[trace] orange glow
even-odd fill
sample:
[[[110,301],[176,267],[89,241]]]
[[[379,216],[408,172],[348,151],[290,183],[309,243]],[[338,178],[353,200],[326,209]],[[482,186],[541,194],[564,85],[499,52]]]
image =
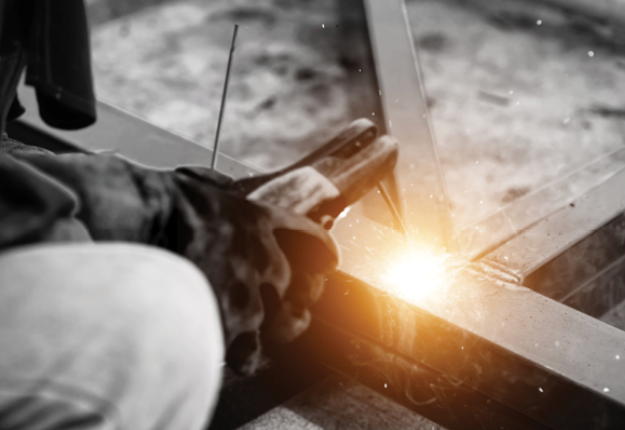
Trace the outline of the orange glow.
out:
[[[388,287],[391,292],[405,300],[414,302],[427,296],[431,296],[435,292],[444,288],[450,282],[450,278],[446,263],[450,255],[446,253],[412,248],[397,256],[399,257],[393,261],[387,271],[381,276],[382,280]]]

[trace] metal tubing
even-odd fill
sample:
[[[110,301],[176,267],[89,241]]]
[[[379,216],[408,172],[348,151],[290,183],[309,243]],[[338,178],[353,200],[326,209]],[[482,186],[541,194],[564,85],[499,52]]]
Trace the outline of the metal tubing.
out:
[[[399,193],[406,226],[411,233],[411,238],[427,246],[454,247],[451,238],[451,224],[447,199],[433,136],[428,120],[424,90],[421,84],[423,78],[419,75],[417,55],[414,48],[403,0],[364,0],[382,101],[388,132],[398,139],[401,145],[400,154],[396,170]]]
[[[98,122],[87,128],[74,131],[66,131],[49,127],[39,117],[35,93],[32,88],[21,85],[19,89],[19,98],[26,111],[19,121],[26,126],[71,145],[93,151],[104,150],[112,150],[146,165],[169,168],[184,164],[198,165],[207,164],[212,155],[212,150],[177,134],[156,126],[130,113],[103,102],[97,101]],[[224,154],[220,154],[220,172],[235,178],[245,177],[258,173],[257,169]]]
[[[568,207],[576,199],[589,192],[625,167],[625,149],[620,149],[596,159],[565,177],[547,185],[543,188],[521,197],[503,207],[496,213],[478,222],[464,228],[455,236],[459,253],[469,260],[476,260],[486,255],[548,216],[559,210]],[[602,215],[605,221],[609,215]]]
[[[350,333],[359,333],[403,356],[429,367],[533,418],[555,429],[585,429],[618,428],[625,419],[625,384],[622,380],[625,368],[625,333],[520,286],[489,277],[476,268],[468,268],[451,285],[420,302],[410,303],[391,293],[361,282],[347,275],[333,277],[322,300],[315,310],[315,315]],[[360,246],[368,246],[362,240]]]

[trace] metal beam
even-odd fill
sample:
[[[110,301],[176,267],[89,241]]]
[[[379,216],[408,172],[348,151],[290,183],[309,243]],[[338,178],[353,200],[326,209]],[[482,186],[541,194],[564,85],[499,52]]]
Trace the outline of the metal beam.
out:
[[[485,430],[516,429],[548,429],[548,427],[512,408],[494,400],[482,393],[476,391],[464,383],[408,358],[367,338],[350,331],[343,330],[316,317],[310,328],[296,346],[309,357],[327,365],[337,372],[352,378],[394,400],[394,401],[450,430],[481,429]]]
[[[488,258],[508,267],[512,271],[524,278],[558,256],[564,250],[578,243],[593,232],[601,228],[609,221],[620,215],[625,209],[625,194],[621,185],[625,182],[625,168],[620,170],[604,182],[550,215],[542,219],[495,250],[488,254]]]
[[[412,36],[403,0],[363,0],[366,8],[368,25],[375,61],[379,87],[388,132],[397,138],[401,144],[400,155],[396,170],[397,185],[403,211],[408,229],[413,231],[414,240],[427,246],[454,247],[451,240],[452,230],[447,198],[431,126],[427,112],[425,92],[420,74],[418,58],[412,40]]]
[[[139,162],[156,167],[172,167],[183,164],[210,165],[212,150],[174,133],[155,126],[133,114],[119,109],[101,101],[97,102],[98,121],[90,127],[76,131],[67,131],[55,129],[48,126],[39,118],[36,98],[32,87],[21,85],[18,90],[20,100],[27,112],[19,119],[22,123],[54,138],[80,148],[93,151],[103,150],[115,151]],[[259,170],[221,153],[217,156],[217,163],[220,171],[236,178],[256,174]]]
[[[625,384],[621,381],[625,368],[625,333],[523,287],[489,275],[475,266],[466,269],[446,288],[413,303],[403,300],[394,293],[364,283],[348,276],[332,281],[315,311],[317,316],[346,331],[360,334],[388,348],[401,356],[425,365],[533,418],[554,428],[565,429],[619,428],[625,417]],[[379,227],[368,225],[360,229],[359,247],[381,247],[377,234]],[[360,267],[348,266],[342,269],[360,274]],[[395,232],[388,230],[384,235],[395,236]],[[371,228],[368,235],[362,234]]]
[[[494,214],[461,230],[456,236],[458,251],[465,259],[472,260],[480,258],[502,246],[507,242],[558,210],[564,209],[575,203],[576,199],[603,183],[625,167],[625,149],[620,149],[609,154],[592,161],[566,176],[538,190],[513,201]],[[502,262],[507,265],[507,260]]]

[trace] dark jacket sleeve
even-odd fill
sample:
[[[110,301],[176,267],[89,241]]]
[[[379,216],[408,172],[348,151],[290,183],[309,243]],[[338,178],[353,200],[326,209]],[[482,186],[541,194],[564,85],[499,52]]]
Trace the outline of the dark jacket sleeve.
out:
[[[0,152],[0,252],[13,247],[35,243],[64,240],[65,241],[90,240],[86,230],[73,218],[78,206],[77,199],[74,193],[49,176],[28,165]]]

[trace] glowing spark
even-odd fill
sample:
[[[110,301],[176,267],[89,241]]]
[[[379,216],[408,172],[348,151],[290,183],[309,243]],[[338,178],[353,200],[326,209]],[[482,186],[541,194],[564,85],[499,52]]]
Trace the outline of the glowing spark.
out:
[[[348,206],[338,215],[337,220],[337,221],[345,217],[346,217],[349,212],[351,208],[352,207]]]
[[[445,262],[448,258],[450,254],[442,253],[432,253],[432,251],[412,249],[402,255],[391,265],[386,273],[382,275],[382,281],[390,286],[392,291],[401,297],[407,300],[417,300],[436,290],[443,288],[449,283],[449,276]]]

